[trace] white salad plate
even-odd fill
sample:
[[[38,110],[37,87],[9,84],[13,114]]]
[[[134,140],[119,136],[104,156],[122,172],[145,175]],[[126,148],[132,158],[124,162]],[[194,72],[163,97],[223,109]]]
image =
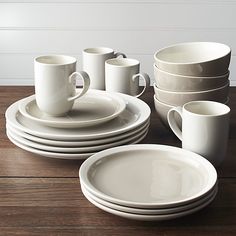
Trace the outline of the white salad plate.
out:
[[[137,145],[127,145],[108,149],[95,154],[81,165],[79,172],[80,181],[90,193],[106,201],[124,206],[140,208],[161,208],[174,207],[192,202],[206,195],[212,190],[216,183],[217,179],[217,172],[211,163],[201,156],[197,154],[180,148],[163,145],[145,144],[139,144]]]
[[[89,201],[94,205],[102,210],[115,215],[125,218],[134,220],[149,221],[161,221],[174,219],[178,218],[191,214],[198,211],[202,209],[211,203],[214,199],[217,193],[217,191],[215,191],[213,195],[207,200],[201,204],[197,206],[193,207],[189,209],[178,212],[167,214],[155,214],[151,215],[145,214],[138,214],[130,213],[122,211],[116,210],[114,209],[101,204],[88,195],[87,192],[83,192],[84,195],[87,199]]]
[[[125,138],[130,137],[133,135],[135,135],[140,132],[144,129],[147,128],[150,124],[149,120],[145,122],[145,123],[131,131],[127,132],[118,135],[112,136],[114,137],[103,138],[95,140],[76,141],[76,140],[71,141],[55,140],[43,138],[38,137],[19,130],[7,123],[6,126],[7,130],[9,130],[22,137],[31,141],[39,143],[53,146],[70,147],[84,147],[97,145],[108,144],[106,143],[116,142]]]
[[[35,136],[43,138],[56,140],[69,141],[75,140],[77,141],[94,140],[102,138],[106,138],[121,134],[127,132],[131,131],[145,123],[150,117],[151,110],[147,104],[141,100],[132,96],[123,94],[118,94],[124,100],[126,104],[126,108],[120,115],[113,119],[105,123],[98,125],[89,127],[68,129],[59,128],[53,127],[49,127],[38,123],[24,116],[19,112],[18,107],[21,102],[21,100],[14,103],[8,108],[5,114],[6,118],[6,122],[14,128]]]
[[[123,112],[126,106],[125,101],[119,95],[114,93],[110,93],[106,91],[95,90],[91,89],[84,96],[79,99],[75,100],[72,110],[63,116],[56,117],[50,116],[41,111],[38,107],[36,102],[35,95],[30,96],[23,99],[19,102],[19,111],[26,117],[31,120],[40,124],[53,127],[64,128],[69,128],[84,127],[96,125],[103,123],[115,118]]]
[[[94,154],[96,154],[93,152],[87,152],[71,153],[65,152],[67,153],[59,152],[53,152],[40,149],[32,147],[20,142],[13,137],[11,135],[8,131],[7,134],[7,135],[10,141],[17,146],[25,150],[38,155],[51,158],[64,159],[85,159],[89,157]],[[127,143],[125,144],[134,144],[139,142],[143,139],[144,139],[147,134],[148,130],[144,133],[145,134],[140,135],[137,139]]]
[[[148,130],[148,127],[143,130],[142,130],[137,134],[128,137],[118,141],[99,145],[96,145],[84,147],[64,147],[54,146],[43,144],[38,143],[24,138],[18,135],[13,131],[9,130],[7,130],[8,134],[16,141],[24,145],[34,148],[46,151],[54,152],[73,153],[93,152],[97,152],[102,150],[120,145],[123,145],[128,143],[132,143],[138,140],[146,134]]]
[[[207,201],[216,194],[216,193],[218,189],[217,183],[216,186],[207,195],[201,198],[200,199],[188,204],[170,208],[163,208],[159,209],[153,208],[154,209],[137,208],[124,206],[112,203],[99,198],[94,195],[88,191],[87,192],[86,187],[84,187],[81,183],[81,188],[83,193],[98,203],[115,210],[121,211],[129,213],[138,214],[152,215],[159,214],[170,214],[183,211],[199,206]]]

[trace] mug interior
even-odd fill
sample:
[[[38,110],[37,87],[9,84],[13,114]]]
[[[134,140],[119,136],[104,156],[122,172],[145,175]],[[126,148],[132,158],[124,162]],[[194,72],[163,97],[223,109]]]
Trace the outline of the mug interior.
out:
[[[41,56],[35,59],[36,62],[44,64],[55,65],[60,65],[71,64],[76,62],[76,58],[70,56],[60,55],[48,55],[44,56]]]
[[[196,115],[213,116],[218,116],[226,114],[230,112],[230,108],[228,106],[218,102],[208,101],[193,101],[195,102],[190,102],[184,105],[184,109],[187,111]]]
[[[124,67],[124,66],[126,67],[135,66],[139,65],[139,61],[138,61],[134,59],[124,58],[113,58],[115,59],[110,59],[106,61],[106,64],[119,67]]]
[[[90,48],[84,49],[84,52],[92,54],[103,54],[112,53],[114,52],[113,49],[104,47],[97,47],[93,48]]]

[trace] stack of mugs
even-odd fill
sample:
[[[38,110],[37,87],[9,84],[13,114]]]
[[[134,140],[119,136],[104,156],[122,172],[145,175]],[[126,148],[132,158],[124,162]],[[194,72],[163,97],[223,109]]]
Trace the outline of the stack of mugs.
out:
[[[231,51],[228,46],[220,43],[208,42],[190,42],[170,46],[157,51],[154,56],[155,61],[154,66],[154,76],[155,80],[154,89],[155,94],[154,99],[155,109],[161,120],[168,127],[167,114],[170,109],[177,106],[182,106],[188,102],[198,100],[209,100],[224,103],[228,103],[229,79],[229,71],[228,69],[230,61]]]

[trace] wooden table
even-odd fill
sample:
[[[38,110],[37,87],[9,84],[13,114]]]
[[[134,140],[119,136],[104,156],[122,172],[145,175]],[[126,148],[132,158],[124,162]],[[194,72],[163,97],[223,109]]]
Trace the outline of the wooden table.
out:
[[[5,134],[5,119],[4,114],[7,107],[12,103],[23,97],[33,94],[33,87],[0,87],[1,138],[0,147],[0,154],[1,158],[0,167],[0,235],[94,235],[98,236],[109,235],[192,235],[236,235],[236,88],[231,88],[230,93],[230,101],[229,105],[232,109],[231,118],[230,136],[226,160],[218,170],[219,178],[219,191],[215,200],[206,208],[194,214],[179,219],[162,222],[142,222],[124,219],[104,212],[91,204],[86,200],[81,191],[78,176],[78,171],[82,161],[75,161],[59,160],[42,157],[32,154],[17,147],[10,142]],[[153,91],[151,88],[148,93],[141,98],[152,107],[151,126],[148,135],[141,143],[165,144],[177,146],[181,145],[179,140],[168,130],[161,124],[153,107]]]

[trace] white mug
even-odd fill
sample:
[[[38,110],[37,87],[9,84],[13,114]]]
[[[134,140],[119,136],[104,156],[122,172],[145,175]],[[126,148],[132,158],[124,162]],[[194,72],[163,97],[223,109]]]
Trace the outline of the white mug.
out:
[[[187,103],[182,107],[176,107],[171,109],[168,113],[168,122],[171,128],[175,134],[182,142],[182,148],[192,151],[201,155],[207,159],[215,166],[219,166],[224,159],[227,150],[228,134],[229,128],[230,108],[226,105],[218,102],[208,101],[194,101]],[[176,112],[181,116],[182,120],[182,132],[176,122],[174,114]]]
[[[105,61],[109,59],[118,57],[119,56],[126,57],[126,55],[122,53],[118,52],[115,53],[113,49],[104,47],[96,47],[94,48],[88,48],[83,50],[83,70],[87,72],[89,75],[91,81],[90,88],[95,89],[105,90]]]
[[[76,64],[77,60],[73,57],[61,55],[46,55],[35,58],[34,62],[35,92],[36,98],[36,102],[40,110],[51,116],[61,116],[71,110],[75,99],[79,98],[85,94],[89,88],[90,81],[89,77],[85,71],[76,72]],[[76,93],[76,77],[83,79],[83,89],[78,93]]]
[[[148,88],[150,84],[150,80],[149,76],[145,73],[140,73],[140,63],[138,60],[126,58],[113,58],[115,59],[110,59],[105,62],[105,86],[107,91],[124,93],[127,94],[138,97],[142,95],[147,88]],[[143,90],[139,93],[139,80],[141,77],[144,81],[144,86]]]

